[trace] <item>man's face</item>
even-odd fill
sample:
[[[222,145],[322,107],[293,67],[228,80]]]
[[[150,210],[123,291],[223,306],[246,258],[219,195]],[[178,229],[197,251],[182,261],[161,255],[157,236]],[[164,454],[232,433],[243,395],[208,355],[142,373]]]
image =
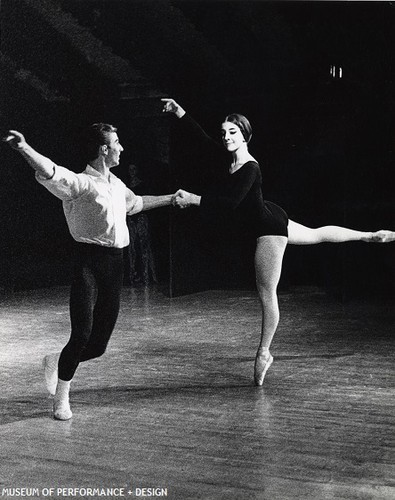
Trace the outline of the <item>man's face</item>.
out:
[[[115,166],[119,165],[120,157],[120,153],[124,150],[119,141],[118,136],[116,132],[109,132],[105,135],[107,136],[107,141],[105,150],[106,154],[106,163],[109,168],[115,167]]]

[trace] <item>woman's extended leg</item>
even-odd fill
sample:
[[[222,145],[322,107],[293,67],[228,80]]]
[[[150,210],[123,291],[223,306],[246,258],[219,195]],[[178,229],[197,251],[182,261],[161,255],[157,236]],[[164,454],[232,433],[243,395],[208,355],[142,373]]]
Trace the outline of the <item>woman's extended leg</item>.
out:
[[[288,243],[298,245],[309,245],[327,242],[337,243],[351,241],[359,241],[385,243],[395,241],[395,232],[386,230],[382,230],[374,232],[367,232],[359,231],[337,226],[328,226],[320,227],[315,229],[304,226],[289,219],[288,230]]]
[[[257,241],[255,259],[256,284],[262,308],[262,323],[261,338],[255,362],[254,378],[256,385],[262,385],[267,370],[270,366],[273,360],[269,350],[271,343],[279,322],[279,311],[277,293],[277,288],[281,274],[283,256],[287,243],[287,238],[283,236],[261,236]]]

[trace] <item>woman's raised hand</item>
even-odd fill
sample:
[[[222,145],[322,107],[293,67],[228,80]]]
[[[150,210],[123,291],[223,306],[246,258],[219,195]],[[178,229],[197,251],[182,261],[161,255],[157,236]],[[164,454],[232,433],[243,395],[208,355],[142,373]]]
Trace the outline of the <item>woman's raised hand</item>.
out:
[[[163,107],[162,111],[166,113],[171,113],[175,114],[178,118],[181,118],[186,113],[184,109],[173,99],[169,98],[162,98],[161,100],[163,103]]]

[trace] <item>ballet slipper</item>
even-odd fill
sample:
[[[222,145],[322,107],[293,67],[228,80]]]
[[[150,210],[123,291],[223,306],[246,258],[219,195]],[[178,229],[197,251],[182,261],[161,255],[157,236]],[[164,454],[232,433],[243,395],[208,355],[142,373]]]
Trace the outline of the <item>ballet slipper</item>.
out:
[[[55,396],[58,379],[58,364],[60,353],[55,354],[47,355],[43,358],[42,365],[43,366],[45,383],[47,389],[50,396]]]
[[[262,349],[258,349],[255,361],[254,372],[254,381],[256,386],[262,386],[267,370],[269,369],[273,361],[273,357],[268,350],[264,351]]]
[[[70,381],[64,381],[59,379],[58,382],[55,397],[54,396],[53,413],[55,420],[68,420],[72,418],[72,412],[70,407],[69,400]]]
[[[54,401],[53,411],[54,419],[63,421],[68,420],[72,418],[72,414],[69,402],[69,400],[62,400],[58,401]]]

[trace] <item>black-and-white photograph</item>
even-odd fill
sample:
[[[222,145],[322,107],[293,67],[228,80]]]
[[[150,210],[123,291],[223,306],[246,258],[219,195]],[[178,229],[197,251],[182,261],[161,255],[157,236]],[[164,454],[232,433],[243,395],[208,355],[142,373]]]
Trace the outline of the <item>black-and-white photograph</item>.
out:
[[[395,2],[384,1],[144,0],[0,0],[1,239],[0,244],[0,498],[73,499],[167,498],[171,500],[393,500],[395,496],[394,420],[395,244],[395,111],[394,64]]]

